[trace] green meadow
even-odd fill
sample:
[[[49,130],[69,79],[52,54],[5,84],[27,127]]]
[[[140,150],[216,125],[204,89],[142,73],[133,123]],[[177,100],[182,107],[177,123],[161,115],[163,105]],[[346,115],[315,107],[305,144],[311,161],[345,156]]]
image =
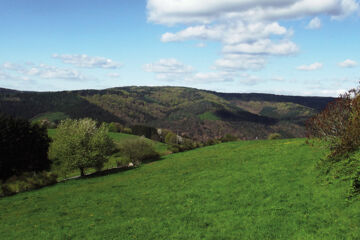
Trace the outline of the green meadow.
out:
[[[174,239],[317,239],[360,239],[360,201],[356,198],[348,199],[348,181],[333,181],[331,185],[324,181],[315,167],[317,161],[326,154],[324,148],[307,146],[304,139],[287,140],[230,142],[197,149],[191,151],[163,156],[161,160],[143,165],[135,169],[110,175],[99,177],[69,180],[53,186],[0,199],[0,239]]]

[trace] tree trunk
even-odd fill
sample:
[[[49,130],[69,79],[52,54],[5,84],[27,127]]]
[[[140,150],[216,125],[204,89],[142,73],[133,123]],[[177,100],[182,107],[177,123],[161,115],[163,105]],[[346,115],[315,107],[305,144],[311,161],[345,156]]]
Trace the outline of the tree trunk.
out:
[[[82,177],[85,176],[84,168],[80,168],[81,175]]]

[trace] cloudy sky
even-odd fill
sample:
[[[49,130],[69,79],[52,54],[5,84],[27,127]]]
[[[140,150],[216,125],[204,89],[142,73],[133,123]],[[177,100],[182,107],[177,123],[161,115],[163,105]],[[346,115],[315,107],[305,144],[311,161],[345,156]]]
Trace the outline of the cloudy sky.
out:
[[[225,92],[258,92],[293,95],[337,96],[339,92],[358,86],[360,78],[360,0],[105,0],[12,0],[0,2],[0,87],[22,90],[50,91],[80,89],[98,89],[123,86],[185,86]]]

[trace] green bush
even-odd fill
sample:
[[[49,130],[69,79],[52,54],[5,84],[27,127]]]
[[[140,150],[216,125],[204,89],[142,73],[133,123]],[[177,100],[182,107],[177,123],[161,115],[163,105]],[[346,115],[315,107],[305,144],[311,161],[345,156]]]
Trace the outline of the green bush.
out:
[[[131,128],[125,127],[124,127],[122,131],[124,133],[128,134],[132,134],[132,132]]]
[[[165,143],[168,144],[177,144],[178,142],[178,138],[176,134],[170,131],[168,131],[165,137]]]
[[[129,162],[131,162],[136,165],[138,165],[144,162],[146,162],[159,159],[160,155],[155,149],[153,144],[151,143],[147,140],[143,138],[139,138],[135,139],[131,139],[127,140],[120,144],[119,149],[120,147],[120,152],[124,154],[129,160]]]
[[[221,138],[221,142],[225,142],[236,141],[238,140],[237,137],[234,136],[230,134],[226,134],[225,136]]]
[[[21,192],[36,189],[57,183],[57,175],[53,173],[42,171],[44,172],[37,173],[29,172],[21,174],[23,175],[17,176],[13,176],[8,179],[8,180],[1,184],[0,196],[7,196],[15,194]]]
[[[109,131],[112,132],[122,132],[124,128],[120,123],[116,122],[111,122],[108,126]]]
[[[282,137],[281,134],[277,133],[271,133],[270,135],[269,133],[268,140],[282,139],[280,138]]]

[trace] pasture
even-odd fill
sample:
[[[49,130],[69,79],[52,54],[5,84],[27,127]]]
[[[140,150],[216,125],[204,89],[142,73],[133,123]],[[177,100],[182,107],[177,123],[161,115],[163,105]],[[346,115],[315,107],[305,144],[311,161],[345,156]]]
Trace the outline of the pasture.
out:
[[[136,169],[106,176],[71,180],[53,186],[0,199],[0,239],[196,239],[356,239],[360,239],[360,201],[356,199],[347,199],[347,182],[338,180],[329,185],[320,178],[314,164],[326,153],[323,148],[306,146],[304,139],[230,142],[165,156],[161,160],[144,165]]]

